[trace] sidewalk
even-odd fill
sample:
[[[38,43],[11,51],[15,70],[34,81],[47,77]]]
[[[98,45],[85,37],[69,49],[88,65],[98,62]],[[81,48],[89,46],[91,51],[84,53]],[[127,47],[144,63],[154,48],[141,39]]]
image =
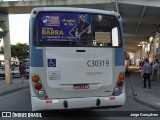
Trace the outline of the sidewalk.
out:
[[[144,88],[143,87],[143,78],[141,76],[141,70],[140,70],[137,68],[131,67],[130,70],[132,71],[130,75],[132,76],[128,77],[128,79],[130,79],[132,84],[133,90],[134,98],[136,101],[141,103],[147,106],[160,110],[160,78],[159,76],[157,81],[151,81],[151,89],[149,89],[148,86],[147,87],[148,88]],[[146,86],[147,84],[148,85],[148,82],[147,82]]]
[[[29,88],[29,80],[28,79],[24,79],[23,82],[22,84],[21,78],[16,78],[12,79],[13,83],[14,84],[6,84],[5,82],[5,78],[0,78],[0,96],[15,92],[16,92],[23,89]]]

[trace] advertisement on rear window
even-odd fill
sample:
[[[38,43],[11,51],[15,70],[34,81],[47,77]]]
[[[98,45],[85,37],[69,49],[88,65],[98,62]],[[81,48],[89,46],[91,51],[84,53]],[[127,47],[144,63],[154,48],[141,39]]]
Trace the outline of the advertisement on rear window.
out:
[[[75,42],[78,40],[85,39],[86,37],[91,35],[91,15],[87,14],[69,13],[39,13],[36,19],[37,19],[38,36],[39,42],[43,43],[58,42]]]

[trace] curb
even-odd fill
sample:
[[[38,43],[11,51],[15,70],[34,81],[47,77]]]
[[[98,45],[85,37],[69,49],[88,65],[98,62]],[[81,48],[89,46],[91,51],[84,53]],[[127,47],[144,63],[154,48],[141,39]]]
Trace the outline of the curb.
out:
[[[29,88],[29,86],[25,86],[25,87],[18,88],[11,90],[0,93],[0,96],[2,96],[16,92],[22,90]]]
[[[144,105],[155,109],[160,110],[160,107],[157,106],[143,101],[135,96],[134,95],[134,100],[139,103]]]
[[[147,102],[142,101],[141,99],[137,98],[137,93],[135,91],[133,83],[133,80],[130,79],[133,93],[133,97],[135,101],[139,103],[148,107],[150,107],[155,109],[160,110],[160,107],[157,106],[149,103]]]

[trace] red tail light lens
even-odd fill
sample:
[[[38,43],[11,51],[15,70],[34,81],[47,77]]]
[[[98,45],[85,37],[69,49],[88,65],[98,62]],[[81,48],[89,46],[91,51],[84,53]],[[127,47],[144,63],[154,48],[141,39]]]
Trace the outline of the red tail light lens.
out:
[[[119,19],[122,17],[119,15],[116,17]]]
[[[39,90],[43,87],[42,86],[40,83],[36,83],[35,85],[35,89],[38,90]]]
[[[117,86],[121,87],[123,85],[123,81],[118,81],[117,84]]]
[[[37,11],[33,11],[33,14],[37,14]]]
[[[48,99],[48,96],[46,94],[45,99]]]

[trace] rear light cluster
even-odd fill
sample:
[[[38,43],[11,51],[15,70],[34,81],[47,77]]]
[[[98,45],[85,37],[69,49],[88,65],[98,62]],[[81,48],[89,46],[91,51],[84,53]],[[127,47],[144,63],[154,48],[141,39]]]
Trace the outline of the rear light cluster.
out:
[[[119,15],[116,17],[119,19],[122,17]]]
[[[40,78],[36,75],[32,77],[32,81],[35,83],[39,82]]]
[[[36,83],[35,85],[35,89],[38,90],[39,90],[43,87],[42,86],[40,83]]]
[[[33,11],[33,14],[37,14],[37,11]]]
[[[38,75],[34,75],[33,77],[32,75],[32,80],[35,90],[35,91],[38,95],[41,99],[42,98],[47,99],[48,97],[45,92],[41,83],[40,78]]]
[[[118,87],[121,87],[123,85],[123,81],[118,81],[117,84]]]
[[[116,96],[120,95],[122,92],[122,91],[124,84],[124,78],[125,78],[123,73],[120,73],[119,76],[116,86],[114,90],[113,95]]]

